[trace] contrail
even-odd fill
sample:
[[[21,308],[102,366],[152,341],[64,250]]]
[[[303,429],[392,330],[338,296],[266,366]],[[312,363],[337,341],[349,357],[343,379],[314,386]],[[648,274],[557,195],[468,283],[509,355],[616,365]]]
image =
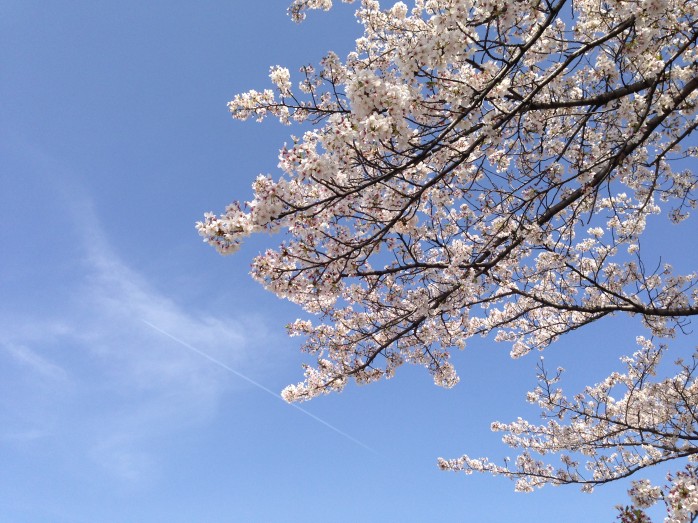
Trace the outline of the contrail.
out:
[[[378,452],[364,443],[294,403],[287,403],[276,393],[270,389],[227,365],[206,353],[149,322],[145,320],[141,319],[141,321],[155,330],[175,341],[183,346],[242,379],[286,404],[298,410],[318,422],[335,432],[373,453],[378,454]]]

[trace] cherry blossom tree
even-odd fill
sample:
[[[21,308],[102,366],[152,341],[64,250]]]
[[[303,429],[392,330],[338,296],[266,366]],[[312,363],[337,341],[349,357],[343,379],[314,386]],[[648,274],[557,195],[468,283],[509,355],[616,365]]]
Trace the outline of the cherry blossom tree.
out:
[[[633,504],[622,517],[638,517],[650,502],[664,500],[677,521],[686,521],[698,511],[696,469],[691,460],[698,452],[696,354],[679,363],[675,377],[653,379],[667,340],[682,332],[698,308],[697,274],[678,274],[655,253],[643,250],[641,240],[648,218],[683,222],[695,204],[696,174],[688,167],[698,153],[692,135],[698,126],[698,0],[416,0],[411,8],[400,2],[386,8],[374,0],[363,0],[356,14],[365,31],[345,60],[330,52],[317,67],[303,66],[295,84],[288,68],[271,67],[272,89],[238,94],[228,105],[236,119],[275,117],[285,124],[303,124],[304,131],[279,151],[279,177],[260,175],[253,184],[255,198],[245,203],[234,202],[220,215],[209,214],[196,226],[205,240],[223,254],[233,253],[248,234],[279,231],[282,243],[254,259],[252,276],[277,295],[300,305],[317,320],[298,320],[287,329],[317,361],[305,368],[305,380],[282,391],[288,402],[342,390],[350,380],[367,383],[392,376],[405,362],[426,367],[438,385],[452,387],[459,381],[449,356],[477,334],[510,344],[513,358],[544,348],[564,334],[611,315],[628,314],[640,317],[648,332],[624,361],[626,369],[568,399],[557,386],[561,374],[540,366],[540,384],[528,397],[543,410],[544,425],[520,421],[492,426],[505,433],[504,442],[523,451],[514,462],[500,465],[467,457],[438,461],[443,469],[490,472],[515,478],[520,491],[548,484],[578,483],[585,489],[631,475],[650,465],[682,457],[690,464],[664,489],[641,482],[633,484]],[[309,9],[330,9],[332,0],[295,0],[289,9],[293,19],[301,22]],[[559,457],[559,467],[544,460],[552,453]]]

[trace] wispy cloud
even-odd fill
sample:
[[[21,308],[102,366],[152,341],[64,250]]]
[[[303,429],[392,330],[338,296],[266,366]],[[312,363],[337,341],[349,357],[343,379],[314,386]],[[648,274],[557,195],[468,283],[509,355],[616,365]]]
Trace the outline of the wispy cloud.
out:
[[[259,356],[268,341],[262,318],[244,313],[225,314],[199,309],[191,310],[162,292],[138,271],[122,260],[109,243],[87,198],[71,195],[68,205],[73,213],[79,213],[82,219],[72,221],[81,241],[73,248],[82,270],[76,278],[74,270],[56,276],[67,280],[51,289],[53,308],[37,303],[33,314],[0,313],[0,392],[1,442],[69,440],[82,454],[112,474],[130,482],[145,480],[154,472],[155,457],[145,450],[159,435],[210,419],[224,394],[245,385],[208,361],[180,348],[143,322],[157,324],[179,338],[189,340],[229,365],[258,370]]]
[[[13,343],[5,343],[3,346],[9,356],[19,364],[30,369],[35,373],[51,380],[58,380],[62,381],[66,379],[67,375],[64,369],[43,357],[35,351],[24,345],[17,345]]]
[[[124,259],[113,247],[90,198],[79,183],[54,160],[31,148],[24,151],[28,161],[36,163],[35,173],[53,173],[31,183],[43,194],[35,195],[55,206],[49,212],[56,231],[41,229],[42,235],[60,235],[62,251],[37,259],[29,257],[31,275],[50,274],[38,283],[11,287],[19,302],[26,291],[39,298],[28,307],[0,307],[0,443],[7,445],[34,445],[69,453],[80,471],[94,465],[129,484],[149,481],[158,472],[157,442],[163,437],[212,420],[227,394],[253,386],[279,398],[278,394],[254,378],[272,372],[269,362],[279,362],[279,354],[269,352],[284,339],[271,336],[265,318],[250,311],[223,310],[184,302],[175,291],[165,291],[172,274],[149,275]],[[364,447],[363,443],[305,409],[295,406],[304,415]],[[5,303],[12,303],[13,295],[4,295]],[[31,236],[19,235],[20,240],[33,241]]]

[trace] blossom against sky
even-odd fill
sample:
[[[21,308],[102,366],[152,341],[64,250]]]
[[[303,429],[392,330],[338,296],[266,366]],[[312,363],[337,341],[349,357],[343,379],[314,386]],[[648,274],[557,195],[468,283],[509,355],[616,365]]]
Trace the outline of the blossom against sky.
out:
[[[258,173],[275,173],[278,151],[292,131],[277,124],[242,124],[231,119],[225,105],[239,91],[269,88],[269,66],[286,65],[294,76],[301,65],[317,60],[329,49],[345,55],[359,31],[348,5],[327,13],[312,13],[300,27],[286,17],[286,0],[263,2],[77,2],[61,5],[29,0],[10,0],[0,5],[1,63],[0,147],[4,165],[0,171],[0,242],[0,461],[0,521],[44,522],[141,521],[480,521],[600,521],[614,518],[613,505],[626,501],[623,485],[599,489],[592,498],[568,487],[521,495],[504,479],[462,476],[438,471],[436,457],[468,453],[496,458],[510,452],[489,429],[491,420],[509,421],[528,413],[524,394],[534,385],[537,354],[512,362],[507,347],[483,339],[453,358],[462,382],[451,391],[437,389],[426,374],[408,369],[394,380],[316,400],[304,406],[321,423],[238,376],[237,372],[275,392],[302,376],[297,340],[286,338],[283,327],[301,312],[265,291],[248,276],[250,258],[275,239],[256,238],[234,255],[223,259],[202,243],[193,226],[204,212],[250,196],[250,183]],[[557,344],[545,357],[570,368],[570,379],[585,384],[605,376],[637,333],[633,322],[612,320]],[[224,365],[217,364],[172,338],[199,350]]]

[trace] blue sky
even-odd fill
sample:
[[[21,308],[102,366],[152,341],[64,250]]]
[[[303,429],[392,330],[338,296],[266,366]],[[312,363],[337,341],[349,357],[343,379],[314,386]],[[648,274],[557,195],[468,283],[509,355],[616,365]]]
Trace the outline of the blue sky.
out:
[[[256,237],[233,257],[221,258],[198,238],[193,224],[207,211],[221,211],[229,201],[250,197],[250,183],[258,173],[275,172],[277,151],[293,130],[274,124],[239,123],[230,119],[225,105],[237,92],[268,87],[269,65],[298,66],[316,61],[330,48],[345,56],[361,29],[352,19],[353,6],[340,5],[331,13],[314,13],[299,27],[285,16],[286,0],[185,2],[176,0],[141,2],[1,0],[0,5],[0,219],[0,522],[477,521],[612,521],[614,504],[626,502],[625,485],[604,487],[591,497],[569,487],[516,495],[509,480],[439,472],[436,456],[486,455],[496,460],[512,454],[489,429],[489,422],[533,414],[523,397],[532,386],[538,355],[512,362],[508,346],[478,340],[454,359],[462,381],[453,391],[437,389],[423,370],[406,368],[393,380],[321,398],[296,409],[275,396],[285,385],[301,380],[303,356],[283,329],[300,311],[266,292],[247,276],[252,256],[276,240]],[[617,318],[566,338],[545,355],[553,364],[569,365],[572,386],[595,381],[619,366],[617,359],[634,341],[636,322]]]

